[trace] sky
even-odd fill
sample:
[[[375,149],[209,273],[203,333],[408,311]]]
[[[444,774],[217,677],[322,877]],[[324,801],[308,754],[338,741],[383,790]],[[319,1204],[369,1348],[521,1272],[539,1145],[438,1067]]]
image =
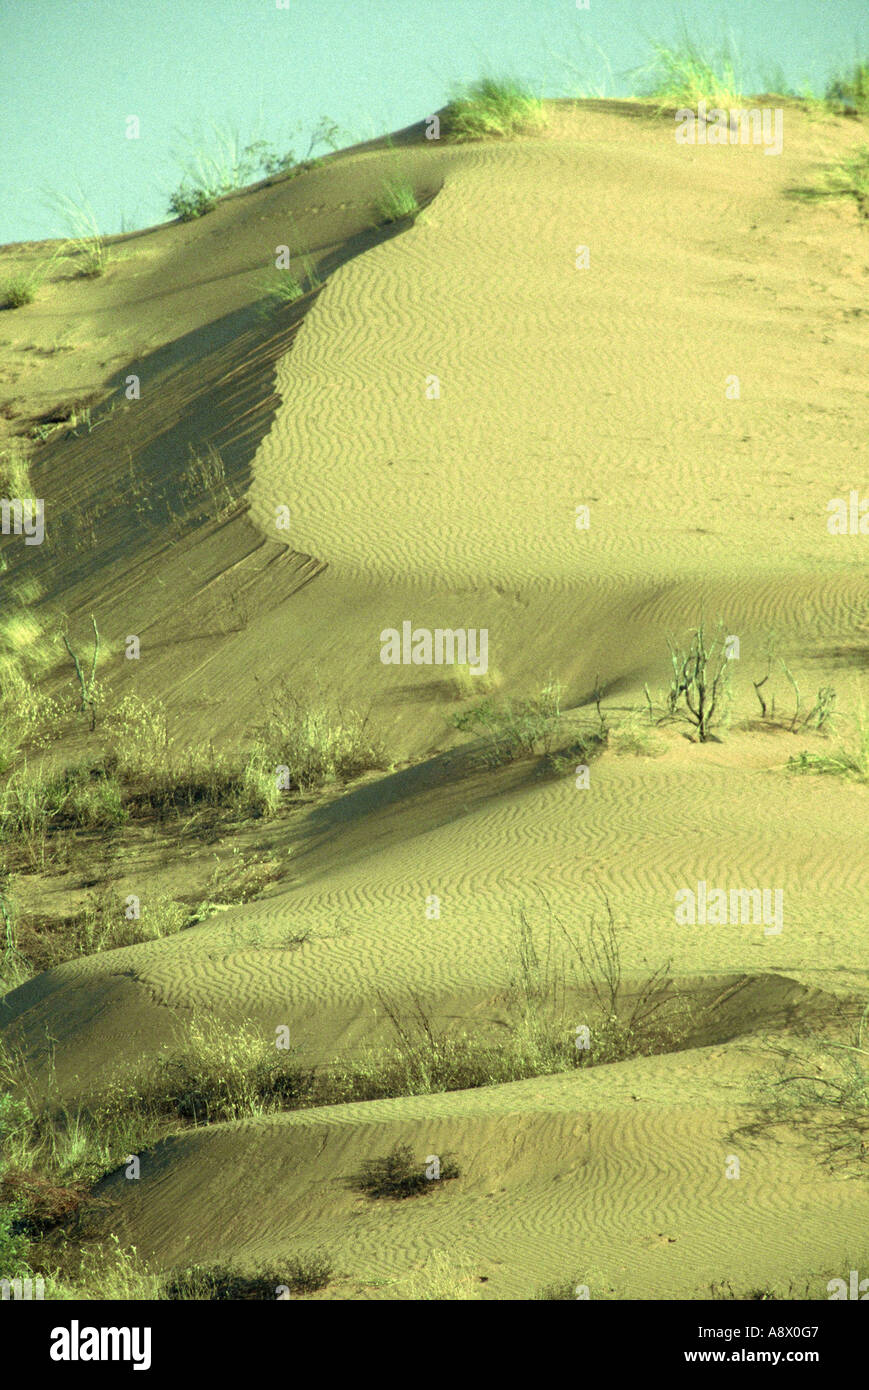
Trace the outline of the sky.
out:
[[[673,43],[685,26],[698,45],[713,48],[728,39],[740,55],[746,90],[769,90],[772,75],[822,91],[830,74],[869,54],[869,14],[865,0],[732,0],[715,6],[707,0],[588,0],[587,10],[572,0],[138,0],[0,0],[0,244],[67,234],[56,199],[87,201],[106,235],[167,220],[167,199],[183,180],[183,161],[215,139],[213,127],[302,155],[321,116],[328,115],[345,133],[341,145],[373,137],[418,121],[443,105],[456,85],[486,74],[519,76],[544,95],[629,95],[636,70],[649,60],[652,42]],[[138,138],[128,138],[129,116],[138,117]]]

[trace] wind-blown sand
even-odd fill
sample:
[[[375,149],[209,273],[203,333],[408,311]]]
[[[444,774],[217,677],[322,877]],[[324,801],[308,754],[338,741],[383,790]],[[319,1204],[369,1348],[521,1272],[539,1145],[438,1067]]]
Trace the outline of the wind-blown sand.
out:
[[[70,962],[26,984],[0,1004],[4,1032],[47,1080],[46,1030],[56,1039],[56,1095],[69,1102],[205,1015],[231,1025],[288,1026],[307,1057],[321,1064],[385,1033],[379,998],[419,996],[438,1018],[487,1019],[514,973],[515,912],[581,924],[610,900],[630,981],[667,961],[686,991],[736,992],[718,1033],[683,1052],[474,1091],[331,1107],[187,1132],[144,1156],[141,1182],[106,1179],[117,1230],[159,1264],[234,1258],[275,1263],[289,1250],[327,1246],[343,1274],[333,1296],[399,1296],[433,1251],[450,1251],[475,1297],[526,1297],[543,1282],[586,1270],[627,1297],[700,1296],[722,1277],[757,1286],[856,1259],[869,1214],[867,1186],[829,1172],[800,1133],[742,1135],[764,1028],[822,1020],[866,986],[867,787],[830,778],[792,778],[783,766],[807,741],[751,726],[764,636],[774,627],[806,700],[828,683],[853,715],[868,670],[867,536],[830,536],[826,503],[866,484],[865,232],[851,206],[800,204],[785,193],[858,139],[848,122],[814,122],[788,109],[784,154],[677,147],[670,120],[626,103],[557,111],[545,137],[456,149],[405,131],[395,151],[362,147],[293,182],[232,197],[197,225],[154,229],[121,242],[132,253],[97,284],[61,283],[1,324],[6,388],[22,409],[142,373],[143,400],[82,437],[51,446],[33,473],[71,518],[103,506],[92,550],[75,552],[68,529],[32,561],[50,603],[60,595],[74,622],[98,610],[112,652],[134,631],[148,656],[134,673],[118,654],[106,675],[114,690],[164,698],[180,733],[231,747],[279,676],[336,689],[384,730],[395,770],[302,810],[281,832],[289,875],[268,894],[168,939]],[[443,693],[448,670],[382,665],[379,633],[390,626],[488,628],[490,662],[507,692],[537,689],[550,671],[566,684],[568,708],[588,705],[599,673],[607,708],[644,710],[643,684],[665,685],[668,635],[684,633],[704,611],[741,639],[734,726],[724,741],[700,745],[665,730],[659,758],[605,752],[581,792],[570,775],[544,780],[530,763],[469,774]],[[180,545],[125,485],[129,466],[156,488],[206,438],[219,446],[245,506]],[[400,1139],[422,1153],[458,1152],[463,1178],[424,1201],[374,1205],[347,1191],[341,1178]],[[330,276],[314,301],[268,325],[253,316],[257,275],[287,234],[287,211]],[[785,927],[677,925],[673,896],[697,884],[784,890]],[[370,204],[397,159],[429,202],[424,217],[399,235],[370,233]],[[68,362],[32,358],[63,324],[79,343]],[[274,527],[277,507],[290,507],[290,536]],[[738,1183],[723,1177],[731,1153],[742,1160]],[[590,507],[590,529],[576,529],[576,506]],[[426,918],[428,895],[440,896],[441,918]],[[226,624],[231,597],[245,621]]]

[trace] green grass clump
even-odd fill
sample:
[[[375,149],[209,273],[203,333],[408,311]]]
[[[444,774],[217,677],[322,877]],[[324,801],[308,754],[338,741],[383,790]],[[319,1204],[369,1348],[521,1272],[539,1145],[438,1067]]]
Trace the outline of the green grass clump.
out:
[[[263,281],[263,286],[267,299],[273,304],[284,304],[293,303],[305,295],[304,286],[291,269],[280,270],[275,268]]]
[[[100,230],[94,211],[85,197],[81,193],[78,200],[62,194],[48,198],[48,205],[60,216],[68,234],[57,254],[61,260],[72,262],[77,273],[83,277],[94,278],[103,275],[109,262],[109,248]]]
[[[323,283],[312,257],[306,253],[298,253],[294,258],[301,268],[302,278],[291,268],[274,268],[260,281],[265,297],[265,310],[277,305],[294,303],[312,290],[320,287]]]
[[[20,273],[6,278],[0,285],[0,309],[15,309],[32,302],[38,289],[39,281],[35,274],[27,275]]]
[[[396,177],[386,181],[381,195],[375,208],[380,222],[390,224],[415,215],[421,210],[412,186],[407,179]]]
[[[351,1179],[351,1187],[375,1199],[386,1198],[401,1200],[431,1192],[442,1180],[454,1180],[460,1176],[458,1165],[447,1155],[441,1156],[438,1178],[426,1176],[426,1164],[416,1161],[411,1146],[396,1144],[387,1156],[365,1162],[360,1172]]]
[[[101,763],[83,761],[61,771],[23,768],[11,773],[3,789],[0,805],[4,840],[29,841],[59,829],[106,830],[124,823],[127,818],[119,783]]]
[[[51,649],[46,637],[45,624],[33,609],[42,591],[34,579],[7,584],[5,594],[5,614],[0,620],[0,776],[11,768],[23,746],[44,747],[49,740],[59,712],[56,702],[39,689],[37,680],[51,660]],[[17,477],[7,473],[7,479],[22,487],[23,495],[28,496],[30,482],[26,477],[26,464],[22,464],[25,475]],[[4,797],[0,791],[0,806]]]
[[[717,54],[707,55],[685,34],[675,46],[653,43],[653,58],[638,74],[642,78],[641,95],[656,101],[660,107],[695,108],[701,100],[711,106],[728,109],[739,104],[743,96],[736,70],[736,61],[729,47],[725,46]]]
[[[543,101],[521,82],[511,78],[498,79],[487,76],[453,96],[447,105],[444,116],[445,133],[451,140],[464,141],[493,138],[507,139],[538,132],[548,123]]]

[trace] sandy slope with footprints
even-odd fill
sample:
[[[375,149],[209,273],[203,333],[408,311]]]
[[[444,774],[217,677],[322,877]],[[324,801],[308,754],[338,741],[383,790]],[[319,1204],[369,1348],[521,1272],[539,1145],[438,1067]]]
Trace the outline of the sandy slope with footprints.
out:
[[[141,675],[189,728],[229,736],[256,697],[254,681],[311,676],[372,708],[396,761],[430,757],[309,810],[287,833],[288,876],[265,896],[170,939],[72,963],[30,982],[5,1002],[7,1032],[44,1069],[46,1028],[57,1038],[57,1088],[68,1099],[159,1045],[198,1013],[270,1029],[285,1021],[307,1057],[321,1062],[385,1033],[379,998],[419,995],[438,1018],[490,1022],[514,970],[515,913],[527,907],[543,942],[548,911],[576,927],[609,899],[618,922],[626,977],[668,961],[687,990],[735,1001],[687,1052],[479,1091],[368,1103],[211,1128],[171,1140],[144,1159],[141,1184],[107,1179],[117,1227],[156,1260],[269,1259],[300,1248],[327,1247],[342,1274],[338,1296],[403,1296],[433,1251],[448,1251],[473,1297],[527,1296],[545,1279],[582,1272],[630,1297],[685,1296],[722,1277],[758,1285],[856,1259],[869,1210],[866,1185],[840,1182],[797,1135],[737,1137],[764,1028],[831,1018],[836,1000],[866,990],[867,788],[830,779],[795,779],[783,771],[794,736],[750,727],[764,635],[775,626],[806,698],[829,682],[852,715],[867,673],[866,538],[828,535],[826,502],[865,484],[865,234],[850,206],[805,206],[785,193],[858,138],[847,122],[815,123],[788,111],[784,154],[676,147],[670,120],[593,102],[574,116],[561,110],[545,139],[448,150],[407,137],[394,154],[436,194],[418,224],[339,263],[274,367],[275,400],[243,462],[251,511],[237,522],[274,542],[274,507],[288,505],[306,582],[271,591],[268,565],[251,572],[249,623],[206,650],[192,637]],[[566,683],[568,708],[586,705],[599,672],[611,711],[643,710],[642,686],[666,679],[666,636],[692,625],[702,606],[741,638],[734,726],[726,741],[700,747],[669,730],[655,759],[608,752],[593,765],[589,790],[539,776],[532,766],[469,772],[450,725],[443,670],[381,665],[379,631],[399,625],[488,627],[490,658],[505,691],[527,692],[552,672]],[[342,1178],[401,1139],[422,1153],[456,1150],[464,1176],[422,1202],[375,1206],[346,1191]],[[701,879],[714,886],[783,888],[785,928],[677,926],[673,895]],[[387,157],[365,149],[318,172],[324,208],[378,182]],[[228,231],[253,237],[255,198],[275,209],[281,185],[220,209]],[[137,585],[155,640],[166,633],[159,604]],[[723,1180],[725,1156],[736,1150],[744,1167],[739,1184]],[[81,613],[112,570],[75,590]],[[186,584],[211,581],[191,553]],[[426,919],[426,895],[441,897],[441,919]],[[574,527],[576,505],[591,507],[590,529]],[[226,312],[243,303],[236,269]],[[577,244],[590,247],[589,269],[574,267]],[[440,400],[426,399],[428,375],[440,378]],[[740,400],[725,398],[729,374],[740,379]]]

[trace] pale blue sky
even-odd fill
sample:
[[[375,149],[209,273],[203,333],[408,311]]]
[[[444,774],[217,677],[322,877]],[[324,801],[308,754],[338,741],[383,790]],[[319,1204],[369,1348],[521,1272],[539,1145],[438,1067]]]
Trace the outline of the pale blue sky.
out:
[[[167,194],[181,182],[181,168],[171,151],[184,151],[184,136],[217,124],[267,139],[282,150],[305,144],[293,127],[313,128],[324,113],[359,140],[417,121],[444,103],[453,84],[488,72],[517,74],[550,95],[569,95],[579,80],[562,59],[582,68],[587,87],[622,96],[631,90],[630,70],[647,61],[650,40],[673,41],[683,21],[698,43],[714,46],[729,35],[742,57],[748,90],[762,88],[778,67],[789,82],[822,88],[831,71],[850,64],[869,50],[866,0],[730,0],[717,6],[704,0],[591,0],[587,11],[571,0],[293,0],[282,10],[274,0],[0,0],[0,243],[63,234],[58,216],[43,205],[47,194],[85,195],[106,233],[165,220]],[[141,137],[125,139],[125,118],[139,116]]]

